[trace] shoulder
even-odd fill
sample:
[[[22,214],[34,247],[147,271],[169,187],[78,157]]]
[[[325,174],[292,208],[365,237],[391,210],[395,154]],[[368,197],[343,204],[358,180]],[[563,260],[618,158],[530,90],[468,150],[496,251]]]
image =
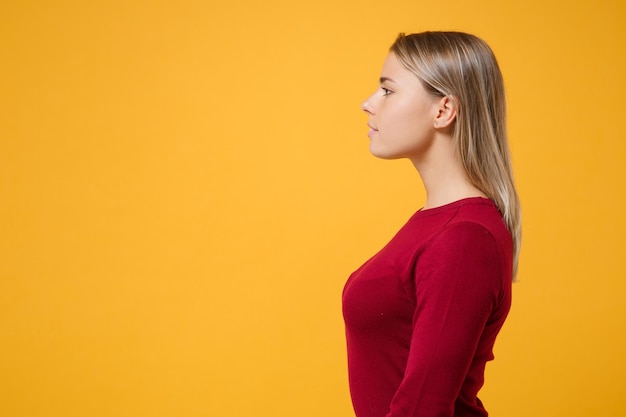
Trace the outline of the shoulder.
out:
[[[494,202],[490,200],[481,198],[468,199],[464,204],[459,205],[458,209],[455,214],[438,232],[434,237],[436,239],[441,239],[457,246],[462,245],[471,246],[467,249],[481,249],[481,247],[475,247],[477,243],[482,243],[482,246],[496,248],[505,252],[512,251],[512,239],[507,226],[500,212]]]
[[[464,219],[454,219],[437,231],[423,248],[416,265],[418,278],[427,279],[438,276],[445,276],[446,280],[457,279],[474,281],[479,280],[500,285],[504,281],[512,280],[512,250],[509,238],[498,227],[494,228],[483,222]]]
[[[439,229],[437,233],[433,235],[430,241],[425,247],[425,250],[429,252],[429,256],[435,256],[441,258],[447,258],[449,262],[453,260],[460,261],[466,261],[478,256],[485,256],[491,254],[496,255],[499,251],[499,243],[494,234],[487,226],[478,222],[467,220],[453,220]]]

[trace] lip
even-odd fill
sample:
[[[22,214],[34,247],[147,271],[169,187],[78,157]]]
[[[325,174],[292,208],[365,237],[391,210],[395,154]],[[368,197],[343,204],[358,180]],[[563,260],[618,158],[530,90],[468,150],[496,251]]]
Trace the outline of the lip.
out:
[[[371,135],[379,131],[368,123],[368,125],[367,125],[369,128],[368,137],[371,137]]]

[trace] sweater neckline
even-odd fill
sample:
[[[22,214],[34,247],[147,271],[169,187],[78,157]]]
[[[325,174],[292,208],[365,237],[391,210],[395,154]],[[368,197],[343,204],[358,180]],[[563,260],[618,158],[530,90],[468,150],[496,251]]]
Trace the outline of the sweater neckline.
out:
[[[484,197],[480,197],[470,197],[464,198],[439,206],[427,209],[421,207],[416,213],[420,215],[435,214],[458,208],[462,206],[474,204],[495,206],[495,203],[491,199]]]

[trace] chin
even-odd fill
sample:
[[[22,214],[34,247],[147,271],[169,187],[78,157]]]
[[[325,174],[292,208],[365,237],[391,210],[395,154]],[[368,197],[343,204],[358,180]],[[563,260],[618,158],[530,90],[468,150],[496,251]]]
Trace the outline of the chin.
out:
[[[404,158],[406,156],[403,154],[399,153],[388,150],[379,149],[374,146],[370,145],[369,149],[371,154],[376,157],[380,159],[388,160],[392,160]]]

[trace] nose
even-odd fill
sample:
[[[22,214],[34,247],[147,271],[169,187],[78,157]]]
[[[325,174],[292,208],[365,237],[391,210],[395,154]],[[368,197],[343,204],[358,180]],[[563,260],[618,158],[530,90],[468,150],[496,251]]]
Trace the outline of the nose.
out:
[[[364,101],[362,102],[361,107],[360,105],[361,110],[365,111],[366,113],[373,114],[373,108],[371,104],[371,97],[369,97]]]
[[[371,96],[370,96],[364,100],[361,104],[361,110],[368,114],[372,114],[376,113],[376,106],[377,98],[376,91],[374,91]]]

